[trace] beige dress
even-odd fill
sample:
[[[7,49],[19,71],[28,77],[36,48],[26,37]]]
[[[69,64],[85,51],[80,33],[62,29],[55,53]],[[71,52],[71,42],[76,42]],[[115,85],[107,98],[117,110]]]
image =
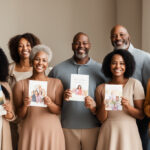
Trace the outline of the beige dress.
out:
[[[26,117],[21,121],[21,129],[19,135],[19,144],[18,149],[21,150],[65,150],[65,146],[64,137],[62,129],[59,118],[59,116],[50,112],[47,107],[36,107],[30,106],[28,109]],[[63,88],[61,81],[57,79],[49,78],[48,81],[47,93],[48,95],[56,104],[61,105],[62,100]],[[22,106],[23,102],[23,99],[28,96],[29,79],[18,81],[14,88],[14,98],[15,106]]]
[[[14,62],[10,64],[9,67],[9,73],[8,82],[12,90],[14,86],[17,81],[22,80],[28,78],[32,75],[32,70],[25,72],[19,72],[15,71],[16,62],[15,64]],[[10,123],[11,131],[12,140],[13,150],[16,150],[18,145],[18,137],[19,139],[18,134],[18,120],[18,119],[14,121],[16,122],[12,122]]]
[[[9,121],[13,121],[15,119],[15,115],[14,118],[10,120],[6,120],[3,116],[2,119],[2,128],[1,143],[1,150],[12,150],[12,146],[11,135],[9,123]],[[7,82],[0,82],[0,84],[4,86],[6,88],[10,95],[10,102],[12,105],[12,93],[10,88]]]
[[[97,149],[95,150],[142,150],[142,146],[136,123],[136,119],[131,116],[126,112],[124,110],[122,111],[108,111],[108,118],[105,120],[100,129],[100,131],[98,139]],[[134,105],[133,102],[133,100],[141,100],[145,98],[144,93],[143,87],[139,81],[131,77],[123,88],[123,97],[127,98],[132,106]],[[96,90],[96,96],[97,100],[101,101],[104,97],[105,90],[104,89],[105,85],[103,84],[101,85],[99,85]]]

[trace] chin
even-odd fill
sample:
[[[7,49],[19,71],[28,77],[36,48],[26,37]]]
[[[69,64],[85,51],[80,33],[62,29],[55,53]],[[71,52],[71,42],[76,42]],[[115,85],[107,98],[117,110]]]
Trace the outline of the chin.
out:
[[[34,70],[38,73],[42,73],[46,71],[45,70]]]
[[[30,57],[30,55],[27,55],[23,56],[24,59],[26,59]]]
[[[81,60],[85,58],[86,57],[88,56],[85,54],[83,55],[76,55],[76,59],[77,58]]]
[[[116,74],[112,76],[116,77],[121,77],[123,75],[121,74]]]
[[[127,49],[129,47],[127,45],[123,45],[121,46],[117,46],[113,47],[116,49],[114,50],[123,49]]]

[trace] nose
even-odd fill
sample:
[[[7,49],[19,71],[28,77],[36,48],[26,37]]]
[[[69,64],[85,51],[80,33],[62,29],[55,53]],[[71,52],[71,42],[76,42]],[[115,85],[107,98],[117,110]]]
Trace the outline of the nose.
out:
[[[120,40],[121,38],[120,34],[117,34],[116,37],[117,40]]]
[[[42,60],[39,60],[38,64],[42,64]]]
[[[116,68],[119,68],[120,67],[120,63],[117,63],[116,66]]]
[[[81,41],[79,44],[79,47],[83,47],[83,43]]]
[[[27,48],[27,46],[25,45],[23,47],[25,51]]]

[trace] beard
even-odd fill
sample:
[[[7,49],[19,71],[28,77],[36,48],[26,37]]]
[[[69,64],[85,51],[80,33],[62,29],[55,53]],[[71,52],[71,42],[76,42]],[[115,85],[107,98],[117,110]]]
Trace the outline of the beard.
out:
[[[85,53],[81,54],[78,53],[78,51],[74,51],[74,53],[75,57],[81,60],[82,59],[83,59],[88,56],[88,51],[85,50]]]
[[[116,42],[113,42],[113,45],[115,50],[122,49],[126,49],[127,50],[129,46],[128,41],[126,40],[122,40],[124,41],[120,40],[122,41],[122,45],[117,45]]]

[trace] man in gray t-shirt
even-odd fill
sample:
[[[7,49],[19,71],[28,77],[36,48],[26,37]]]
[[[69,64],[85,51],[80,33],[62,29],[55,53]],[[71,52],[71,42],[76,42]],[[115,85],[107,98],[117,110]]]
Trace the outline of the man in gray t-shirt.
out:
[[[73,39],[72,48],[72,49],[74,53],[73,57],[55,66],[52,70],[49,75],[50,77],[59,78],[62,82],[65,90],[64,95],[66,98],[63,102],[61,118],[61,121],[64,133],[66,144],[66,150],[95,150],[96,148],[97,140],[100,124],[96,117],[86,106],[87,106],[84,101],[70,101],[69,98],[72,94],[72,91],[70,89],[70,84],[71,74],[86,75],[90,76],[89,77],[89,86],[88,95],[92,97],[94,100],[95,96],[95,90],[98,85],[104,82],[104,77],[101,71],[101,64],[98,63],[89,57],[88,55],[90,48],[91,45],[88,36],[84,33],[81,32],[77,33]]]
[[[146,88],[148,80],[150,77],[150,66],[149,68],[150,62],[150,54],[139,49],[133,47],[133,46],[130,41],[130,37],[128,32],[126,28],[121,25],[116,25],[116,26],[112,28],[111,33],[111,41],[113,46],[115,50],[120,49],[124,49],[129,51],[133,56],[135,60],[136,64],[135,73],[134,71],[133,77],[141,81],[146,94]],[[141,137],[143,148],[143,150],[149,150],[150,146],[148,149],[148,136],[147,132],[148,126],[148,119],[146,118],[142,120],[137,120],[138,128],[139,128],[139,132]],[[150,143],[150,139],[149,137],[149,141]]]

